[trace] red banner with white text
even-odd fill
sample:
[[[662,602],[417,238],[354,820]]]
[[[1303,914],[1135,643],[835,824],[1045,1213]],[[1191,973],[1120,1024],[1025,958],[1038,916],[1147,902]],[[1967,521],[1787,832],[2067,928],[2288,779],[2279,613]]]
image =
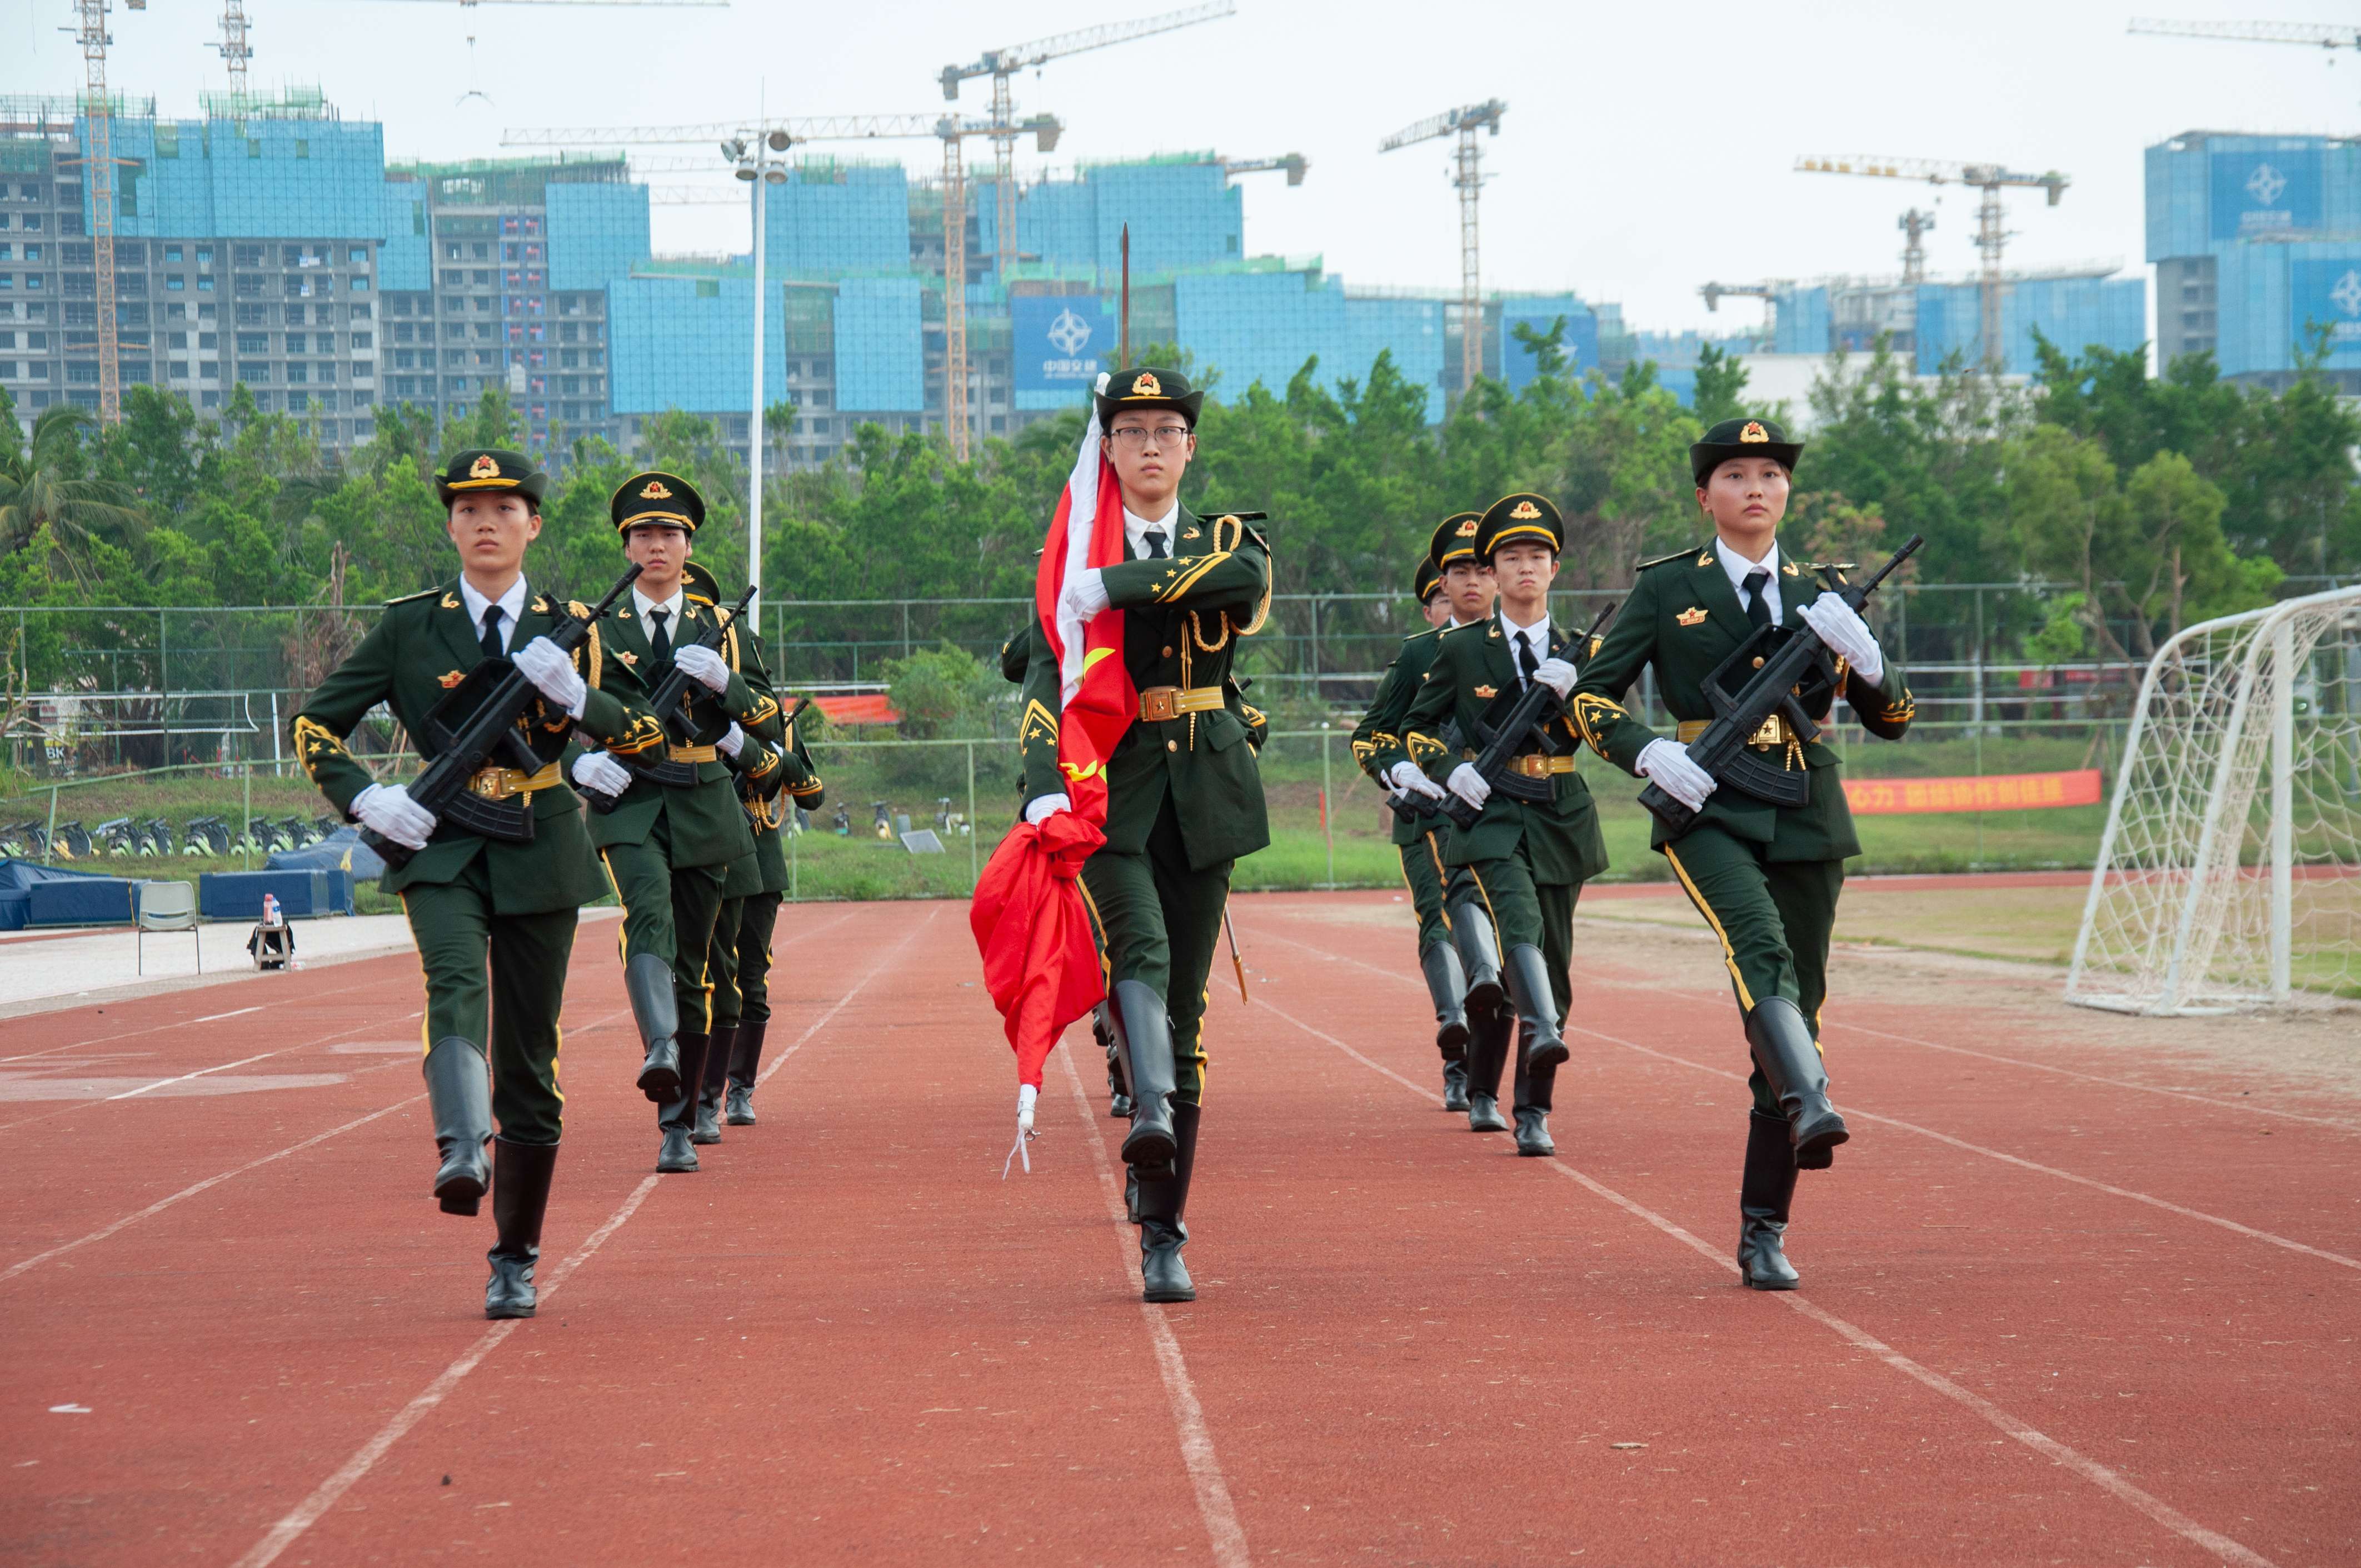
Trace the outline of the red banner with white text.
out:
[[[1845,779],[1844,785],[1851,811],[1857,815],[1872,815],[2018,810],[2096,805],[2102,800],[2102,775],[2097,768],[2062,772],[1960,777]]]

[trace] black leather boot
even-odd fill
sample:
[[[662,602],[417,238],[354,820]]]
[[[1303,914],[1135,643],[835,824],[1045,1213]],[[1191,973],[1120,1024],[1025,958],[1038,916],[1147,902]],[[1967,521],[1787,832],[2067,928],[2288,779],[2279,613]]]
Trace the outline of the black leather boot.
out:
[[[1452,937],[1465,976],[1464,1006],[1473,1025],[1477,1014],[1500,1009],[1506,1000],[1501,984],[1499,942],[1487,908],[1478,902],[1463,905],[1452,916]]]
[[[736,1030],[727,1072],[728,1083],[725,1121],[731,1125],[752,1125],[758,1121],[750,1099],[757,1079],[767,1024],[766,1019],[741,1020]]]
[[[1462,1059],[1446,1062],[1443,1069],[1444,1087],[1443,1108],[1447,1112],[1465,1112],[1469,1108],[1468,1074],[1466,1062]]]
[[[1465,1004],[1466,983],[1457,952],[1449,942],[1440,942],[1425,948],[1421,954],[1421,964],[1434,1009],[1438,1027],[1436,1043],[1443,1060],[1447,1063],[1462,1060],[1470,1036]]]
[[[1176,1141],[1172,1164],[1163,1171],[1141,1175],[1138,1181],[1138,1222],[1142,1252],[1143,1299],[1156,1304],[1194,1301],[1197,1292],[1180,1253],[1190,1239],[1184,1220],[1188,1191],[1193,1167],[1201,1113],[1199,1105],[1174,1103],[1171,1108]]]
[[[644,953],[632,956],[625,966],[626,992],[646,1051],[636,1086],[651,1102],[661,1104],[677,1095],[682,1082],[677,1039],[678,1018],[671,968],[662,958]]]
[[[1554,1146],[1547,1132],[1547,1111],[1529,1106],[1521,1106],[1514,1109],[1516,1147],[1520,1157],[1547,1157],[1554,1154]]]
[[[1847,1125],[1828,1100],[1828,1078],[1806,1022],[1795,1003],[1775,996],[1760,1000],[1746,1018],[1746,1031],[1753,1058],[1787,1119],[1795,1165],[1800,1169],[1823,1169],[1831,1167],[1834,1148],[1849,1140]]]
[[[1503,1070],[1508,1062],[1515,1015],[1502,1006],[1477,1011],[1473,1004],[1471,986],[1470,1015],[1475,1036],[1466,1058],[1467,1083],[1467,1110],[1470,1130],[1480,1133],[1508,1131],[1510,1124],[1500,1113],[1498,1098]]]
[[[1103,1001],[1093,1012],[1092,1018],[1093,1036],[1105,1056],[1109,1100],[1109,1114],[1112,1119],[1127,1120],[1134,1106],[1123,1072],[1121,1053],[1109,1021],[1106,1003]]]
[[[1537,947],[1520,944],[1508,950],[1504,970],[1505,982],[1522,1027],[1523,1061],[1529,1069],[1551,1068],[1565,1062],[1570,1056],[1555,1023],[1556,1004],[1543,956]]]
[[[1172,1162],[1176,1142],[1170,1096],[1175,1087],[1177,1069],[1169,1017],[1163,1002],[1145,982],[1126,980],[1115,985],[1110,1009],[1135,1101],[1131,1130],[1124,1142],[1122,1157],[1127,1164],[1143,1167],[1165,1166]]]
[[[721,1142],[720,1110],[737,1025],[719,1025],[710,1032],[706,1053],[700,1090],[695,1112],[692,1144],[710,1145]]]
[[[656,1168],[659,1173],[690,1173],[700,1168],[692,1143],[697,1096],[701,1083],[708,1036],[702,1032],[682,1031],[677,1037],[680,1071],[684,1087],[659,1107],[660,1149]]]
[[[487,1318],[533,1318],[538,1306],[534,1279],[542,1231],[558,1145],[523,1145],[503,1137],[494,1140],[496,1178],[492,1191],[498,1241],[488,1255],[492,1269],[484,1304]]]
[[[1745,1285],[1760,1291],[1795,1289],[1801,1279],[1784,1254],[1784,1235],[1798,1174],[1785,1119],[1751,1110],[1749,1134],[1741,1182],[1741,1230],[1736,1255]]]
[[[441,1162],[431,1189],[443,1212],[471,1216],[479,1213],[480,1201],[491,1182],[484,1145],[492,1135],[489,1086],[485,1055],[474,1042],[456,1036],[436,1041],[424,1058],[423,1068]]]

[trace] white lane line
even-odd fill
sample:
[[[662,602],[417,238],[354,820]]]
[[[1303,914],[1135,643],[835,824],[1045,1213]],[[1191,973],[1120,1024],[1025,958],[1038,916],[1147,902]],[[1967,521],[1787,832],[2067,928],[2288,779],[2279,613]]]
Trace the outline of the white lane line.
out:
[[[200,1017],[192,1021],[197,1024],[210,1023],[261,1011],[264,1007],[258,1004],[228,1012]]]
[[[79,1040],[33,1052],[0,1057],[0,1064],[38,1058],[85,1047],[109,1044],[140,1036],[187,1027],[191,1021],[176,1018],[167,1022],[86,1040]],[[335,999],[332,994],[322,996],[301,995],[282,998],[241,1012],[259,1011]],[[390,979],[363,982],[367,985],[392,983]],[[47,1014],[24,1014],[27,1019]],[[347,1003],[357,999],[346,997]],[[18,1019],[10,1019],[4,1022],[16,1023]]]
[[[155,1080],[119,1093],[106,1096],[100,1102],[126,1100],[142,1095],[159,1089],[309,1047],[308,1044],[302,1047],[283,1047],[170,1078]]]
[[[1895,1117],[1861,1109],[1855,1102],[1847,1101],[1841,1108],[1846,1115],[1898,1128],[1970,1153],[2155,1208],[2265,1243],[2349,1268],[2361,1270],[2361,1259],[2317,1247],[2217,1215],[1980,1145]],[[1569,1022],[1564,1032],[1588,1036],[1653,1058],[1742,1083],[1747,1076],[1705,1064]],[[1320,947],[1268,933],[1258,935],[1422,989],[1422,983]]]
[[[840,1013],[889,963],[897,959],[921,931],[930,925],[938,910],[930,907],[925,918],[913,927],[892,952],[881,958],[861,980],[825,1013],[811,1024],[801,1036],[757,1076],[755,1087],[763,1085],[798,1050]]]
[[[236,1564],[236,1568],[266,1568],[357,1484],[395,1444],[439,1405],[525,1320],[507,1320],[493,1325],[300,1505],[283,1518]],[[607,1221],[555,1268],[538,1290],[544,1302],[635,1212],[662,1179],[650,1174]],[[893,953],[884,956],[789,1049],[800,1047],[828,1019],[832,1018],[930,923],[936,911],[929,909],[927,918],[914,925]]]
[[[1927,1387],[1968,1409],[2009,1438],[2066,1467],[2160,1525],[2226,1562],[2250,1568],[2275,1568],[2270,1560],[2191,1519],[2112,1469],[2038,1431],[1990,1400],[1900,1353],[1856,1325],[1820,1308],[1795,1292],[1777,1292],[1776,1299]],[[1545,1163],[1598,1197],[1624,1210],[1733,1275],[1739,1271],[1733,1258],[1671,1220],[1601,1183],[1554,1155]],[[1304,1033],[1327,1043],[1426,1100],[1435,1098],[1426,1088],[1367,1058],[1338,1039],[1264,1002],[1267,1008]]]
[[[181,1201],[263,1166],[288,1157],[417,1102],[425,1096],[418,1093],[234,1168],[200,1180],[133,1213],[123,1216],[98,1230],[16,1263],[0,1271],[0,1284],[66,1253],[105,1239],[134,1223],[151,1217]]]
[[[280,1519],[238,1563],[236,1568],[266,1568],[343,1497],[409,1431],[448,1398],[457,1386],[527,1320],[509,1319],[494,1324],[291,1512]],[[652,1174],[642,1179],[620,1206],[538,1286],[538,1295],[544,1304],[598,1248],[629,1220],[657,1185],[660,1179]]]
[[[1192,1484],[1216,1568],[1244,1568],[1250,1561],[1246,1539],[1180,1346],[1163,1310],[1158,1305],[1141,1301],[1142,1313],[1174,1417],[1180,1453]],[[1056,1053],[1066,1075],[1086,1146],[1091,1149],[1128,1282],[1136,1291],[1144,1289],[1133,1228],[1126,1215],[1122,1185],[1114,1173],[1092,1102],[1074,1066],[1071,1051],[1060,1048]]]

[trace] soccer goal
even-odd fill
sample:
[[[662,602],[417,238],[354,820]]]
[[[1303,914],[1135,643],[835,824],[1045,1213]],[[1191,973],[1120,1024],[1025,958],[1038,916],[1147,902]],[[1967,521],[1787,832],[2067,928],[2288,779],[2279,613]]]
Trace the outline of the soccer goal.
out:
[[[2066,998],[2086,1005],[2142,1014],[2202,1014],[2284,1003],[2300,995],[2361,997],[2361,587],[2312,595],[2188,628],[2160,648],[2145,672],[2072,958]]]

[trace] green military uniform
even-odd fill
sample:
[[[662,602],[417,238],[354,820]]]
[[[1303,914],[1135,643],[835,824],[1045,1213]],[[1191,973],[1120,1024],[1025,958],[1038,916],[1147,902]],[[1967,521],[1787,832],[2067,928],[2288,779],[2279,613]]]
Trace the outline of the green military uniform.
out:
[[[1441,851],[1447,821],[1440,816],[1395,814],[1391,833],[1419,927],[1418,953],[1437,1020],[1437,1045],[1444,1065],[1445,1110],[1468,1110],[1466,1055],[1473,1022],[1498,1000],[1497,965],[1472,970],[1455,943],[1453,917],[1445,904],[1450,875]],[[1401,722],[1433,663],[1444,628],[1428,628],[1405,638],[1351,740],[1352,753],[1367,773],[1391,795],[1391,770],[1408,756],[1401,739]],[[1449,563],[1474,559],[1474,539],[1480,514],[1463,511],[1443,520],[1414,576],[1414,593],[1423,606],[1442,588],[1442,576]],[[1488,987],[1470,1007],[1471,976],[1486,978]]]
[[[1514,776],[1494,785],[1472,828],[1451,827],[1442,856],[1446,866],[1464,869],[1499,940],[1503,981],[1523,1036],[1515,1059],[1514,1109],[1519,1153],[1538,1156],[1554,1152],[1546,1130],[1556,1067],[1567,1056],[1560,1033],[1571,1001],[1571,919],[1581,884],[1608,867],[1593,800],[1574,764],[1580,737],[1563,714],[1521,742]],[[1516,631],[1500,609],[1487,621],[1452,630],[1439,639],[1435,658],[1403,721],[1405,752],[1439,784],[1481,750],[1480,726],[1502,722],[1526,685],[1511,644]],[[1545,497],[1518,492],[1493,503],[1480,521],[1475,552],[1487,563],[1508,543],[1541,543],[1560,551],[1565,531],[1557,509]],[[1471,1067],[1470,1125],[1498,1125],[1497,1090],[1505,1046]],[[1535,665],[1550,654],[1545,645],[1532,649]],[[1445,737],[1455,728],[1457,748]]]
[[[689,1141],[710,1033],[709,950],[729,867],[753,853],[753,841],[718,746],[735,724],[744,732],[776,718],[776,701],[752,689],[742,673],[742,641],[712,600],[683,585],[676,611],[659,611],[636,590],[608,632],[609,656],[638,670],[651,690],[669,673],[671,652],[718,631],[728,680],[718,693],[693,682],[676,710],[660,716],[667,729],[664,759],[689,770],[694,782],[667,783],[639,773],[610,808],[593,816],[590,828],[624,911],[621,942],[627,990],[647,1052],[640,1086],[659,1107],[659,1171],[695,1171],[697,1160]],[[647,471],[627,479],[610,500],[610,516],[620,535],[640,525],[671,525],[693,533],[705,516],[703,499],[686,479]],[[655,639],[662,635],[666,656],[659,657]]]
[[[633,673],[606,657],[597,626],[572,657],[586,689],[579,719],[540,701],[521,722],[542,769],[483,768],[471,787],[486,799],[522,799],[531,815],[531,841],[488,839],[448,819],[437,823],[425,847],[384,876],[384,887],[401,897],[425,977],[424,1069],[443,1163],[434,1188],[445,1211],[474,1215],[489,1180],[482,1146],[498,1120],[496,1213],[504,1236],[493,1255],[496,1297],[508,1270],[506,1315],[528,1315],[541,1213],[563,1128],[559,1016],[578,908],[605,891],[575,793],[565,783],[557,762],[577,728],[623,755],[645,750],[662,740]],[[328,799],[346,816],[378,782],[348,751],[345,739],[374,706],[386,703],[414,746],[432,756],[433,714],[481,662],[521,650],[557,627],[569,609],[520,583],[482,612],[496,623],[488,630],[467,606],[473,590],[460,578],[390,603],[360,646],[309,695],[289,726],[295,759]],[[447,507],[465,495],[519,495],[536,511],[546,478],[515,452],[460,452],[437,481]]]
[[[1658,820],[1651,837],[1719,940],[1752,1050],[1754,1112],[1743,1203],[1742,1265],[1765,1247],[1776,1254],[1796,1169],[1824,1168],[1847,1132],[1828,1102],[1817,1037],[1827,985],[1827,956],[1846,857],[1860,853],[1834,751],[1819,740],[1802,741],[1775,718],[1755,748],[1764,757],[1808,773],[1808,799],[1799,806],[1775,806],[1726,784],[1707,797],[1694,823],[1675,839]],[[1661,737],[1623,709],[1620,700],[1646,666],[1654,666],[1658,693],[1687,741],[1714,716],[1704,692],[1707,678],[1757,631],[1722,557],[1731,546],[1714,540],[1642,565],[1627,601],[1576,687],[1575,716],[1591,746],[1637,776],[1642,751]],[[1875,684],[1835,661],[1830,680],[1804,689],[1806,709],[1823,720],[1839,690],[1870,734],[1899,740],[1916,711],[1902,670],[1890,658]],[[1693,469],[1700,488],[1720,462],[1767,455],[1791,470],[1801,449],[1767,421],[1728,421],[1692,447]],[[1826,592],[1817,566],[1776,559],[1777,626],[1791,633],[1806,626],[1801,611]],[[1750,1266],[1749,1282],[1779,1288],[1784,1258],[1760,1277]],[[1770,621],[1767,597],[1757,614]]]
[[[1252,733],[1257,720],[1232,674],[1240,638],[1261,628],[1272,586],[1268,546],[1256,517],[1202,517],[1176,505],[1167,532],[1152,529],[1135,557],[1102,569],[1108,608],[1124,612],[1124,662],[1141,699],[1140,714],[1108,757],[1106,843],[1086,861],[1080,879],[1101,946],[1114,1025],[1135,1105],[1125,1159],[1137,1168],[1144,1268],[1151,1300],[1194,1297],[1179,1258],[1207,1062],[1202,1025],[1235,860],[1267,846],[1269,833]],[[1029,801],[1065,792],[1056,753],[1061,677],[1044,634],[1034,635],[1020,728]],[[1193,429],[1201,399],[1176,372],[1142,368],[1115,376],[1096,404],[1108,429],[1125,411],[1174,411]]]
[[[772,964],[773,933],[790,876],[782,833],[790,809],[815,810],[824,800],[824,785],[795,719],[784,720],[777,785],[768,795],[741,785],[754,843],[758,887],[744,897],[737,925],[718,940],[734,938],[736,948],[733,974],[741,1011],[728,1065],[727,1119],[731,1124],[752,1124],[756,1120],[752,1102],[770,1015],[767,979]]]

